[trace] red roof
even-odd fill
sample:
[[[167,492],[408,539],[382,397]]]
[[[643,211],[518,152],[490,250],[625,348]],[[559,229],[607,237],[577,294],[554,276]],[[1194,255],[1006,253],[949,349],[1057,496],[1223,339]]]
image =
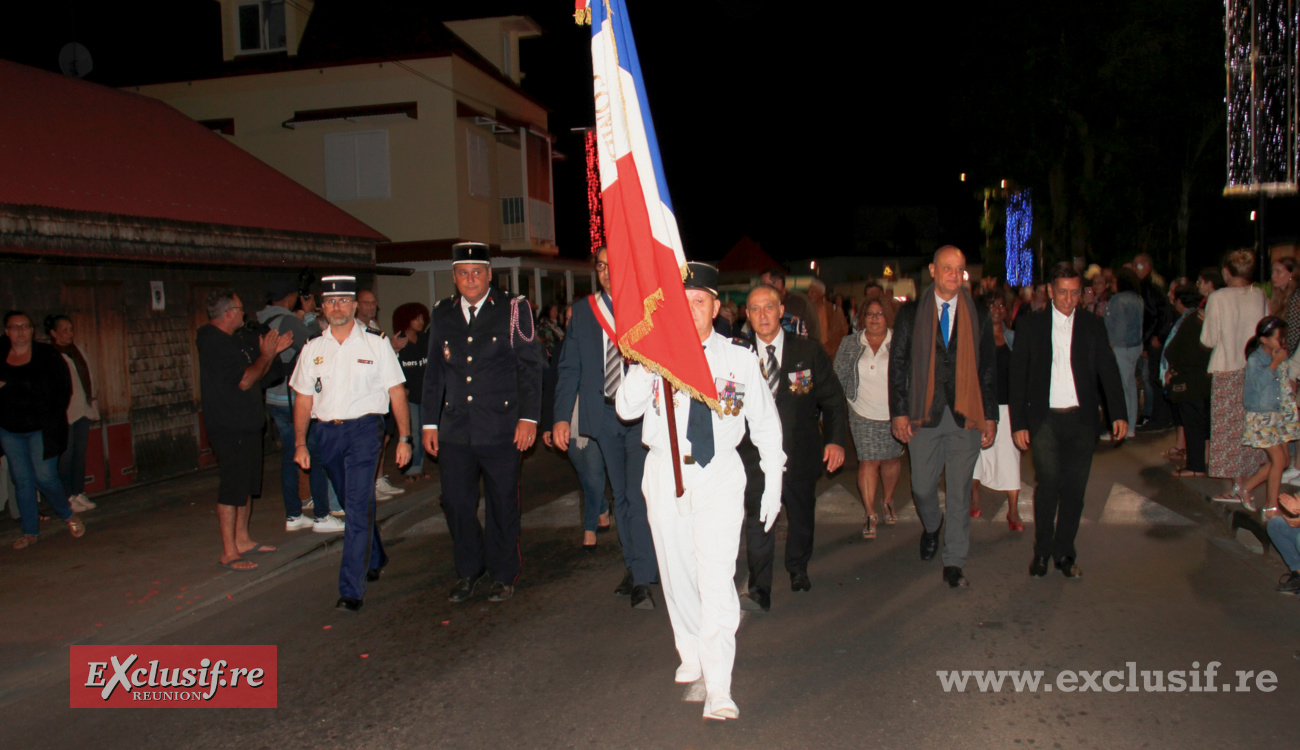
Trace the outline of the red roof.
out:
[[[0,183],[0,203],[36,206],[171,220],[384,240],[385,236],[161,101],[0,60],[0,101],[4,102],[4,115],[0,119],[0,161],[5,177]]]
[[[749,237],[745,236],[728,252],[718,264],[719,272],[733,272],[750,271],[761,272],[780,265],[763,250],[760,245]]]

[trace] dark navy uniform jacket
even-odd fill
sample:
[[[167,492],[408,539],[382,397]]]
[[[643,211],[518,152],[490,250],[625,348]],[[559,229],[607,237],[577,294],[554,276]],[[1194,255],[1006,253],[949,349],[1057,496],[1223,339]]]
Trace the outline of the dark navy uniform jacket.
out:
[[[472,330],[465,319],[459,294],[443,299],[433,309],[427,334],[429,342],[428,362],[425,374],[422,420],[425,427],[437,426],[440,443],[483,445],[512,443],[519,420],[540,421],[543,362],[543,349],[536,335],[531,309],[523,298],[514,299],[492,286],[477,312]],[[517,308],[517,319],[512,322],[512,307]]]

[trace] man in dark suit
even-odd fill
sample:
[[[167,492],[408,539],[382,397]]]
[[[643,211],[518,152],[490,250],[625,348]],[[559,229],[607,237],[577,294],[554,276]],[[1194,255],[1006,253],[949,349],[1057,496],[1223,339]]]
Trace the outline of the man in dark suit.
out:
[[[653,609],[655,605],[650,584],[659,582],[659,573],[642,490],[642,482],[647,451],[642,442],[642,419],[626,422],[620,421],[614,406],[614,398],[626,372],[625,362],[614,341],[615,331],[611,300],[609,296],[610,276],[606,250],[602,247],[596,254],[596,266],[601,292],[574,304],[559,360],[554,412],[557,418],[553,428],[553,441],[560,450],[567,450],[572,431],[567,417],[578,402],[581,433],[594,439],[599,447],[614,495],[614,513],[627,573],[614,593],[631,596],[632,608]]]
[[[811,590],[807,569],[813,546],[815,514],[815,486],[824,462],[828,471],[834,472],[843,464],[847,425],[847,405],[844,393],[820,341],[785,334],[781,324],[784,310],[778,290],[765,284],[751,291],[747,301],[747,318],[755,336],[747,342],[754,348],[766,386],[773,394],[780,419],[787,462],[782,482],[781,500],[786,509],[788,525],[785,560],[793,592]],[[769,611],[776,534],[765,530],[760,511],[761,499],[768,479],[760,469],[758,452],[746,435],[738,449],[746,470],[745,527],[749,581],[747,594],[741,597],[741,609]],[[824,435],[818,432],[819,413],[824,425]]]
[[[980,318],[970,293],[964,288],[965,256],[955,245],[938,248],[928,269],[935,282],[920,293],[916,301],[903,306],[896,317],[889,363],[889,390],[891,429],[895,438],[909,446],[913,500],[924,527],[919,546],[922,560],[931,560],[937,551],[939,532],[946,520],[947,529],[943,554],[943,579],[953,588],[968,586],[963,572],[969,549],[969,510],[973,470],[981,448],[992,446],[997,430],[996,349],[990,320]],[[939,513],[938,484],[941,473],[946,473],[946,513]]]
[[[1074,541],[1079,526],[1096,437],[1094,426],[1100,404],[1099,387],[1105,398],[1108,414],[1125,415],[1125,403],[1118,367],[1102,320],[1093,314],[1075,312],[1083,291],[1079,272],[1067,262],[1053,266],[1049,274],[1050,308],[1027,316],[1017,325],[1017,337],[1011,360],[1009,409],[1015,445],[1024,452],[1032,445],[1037,487],[1034,498],[1035,550],[1029,573],[1037,578],[1046,575],[1049,557],[1067,578],[1079,578]],[[1111,433],[1116,443],[1124,438],[1129,427],[1125,419],[1114,420]]]
[[[454,544],[458,580],[448,596],[455,604],[469,599],[485,572],[493,578],[489,601],[505,601],[512,597],[521,566],[518,541],[520,525],[519,474],[522,451],[532,447],[540,414],[543,356],[527,301],[521,297],[512,299],[492,286],[488,246],[478,243],[459,243],[453,246],[453,277],[459,293],[439,302],[432,312],[428,331],[429,349],[424,388],[423,441],[426,452],[440,459],[442,506]],[[483,480],[487,525],[486,543],[477,515],[480,476]]]

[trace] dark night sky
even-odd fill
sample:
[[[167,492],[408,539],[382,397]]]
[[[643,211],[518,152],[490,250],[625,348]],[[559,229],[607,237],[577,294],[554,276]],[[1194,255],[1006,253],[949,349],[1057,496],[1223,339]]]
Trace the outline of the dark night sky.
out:
[[[689,258],[718,258],[746,234],[779,259],[852,253],[854,207],[866,205],[933,205],[941,210],[943,238],[968,247],[982,240],[973,186],[1010,177],[1032,182],[1035,174],[1006,174],[1017,160],[972,135],[1008,116],[983,95],[1035,65],[1034,52],[1019,50],[1013,21],[1038,4],[1017,0],[992,7],[975,4],[803,4],[765,0],[699,0],[693,3],[629,0],[629,7],[668,180]],[[125,5],[77,0],[53,0],[5,10],[9,22],[0,25],[0,57],[54,69],[59,48],[73,38],[89,46],[97,66],[90,80],[123,85],[147,71],[183,69],[189,59],[221,55],[216,2],[209,0],[143,0]],[[568,1],[441,3],[448,8],[488,8],[528,13],[548,32],[523,44],[524,87],[552,109],[549,125],[570,160],[556,169],[559,243],[566,254],[579,255],[587,248],[582,144],[568,129],[591,124],[589,28],[574,26]],[[1195,249],[1209,259],[1230,243],[1250,244],[1253,228],[1241,220],[1249,208],[1217,198],[1224,167],[1216,163],[1206,170],[1204,197],[1194,205]],[[1197,7],[1208,69],[1215,77],[1207,95],[1222,97],[1222,3],[1190,0]],[[1100,14],[1126,5],[1112,0],[1094,0]],[[1030,33],[1040,40],[1066,30],[1035,28]],[[957,182],[960,172],[970,172],[971,183]]]

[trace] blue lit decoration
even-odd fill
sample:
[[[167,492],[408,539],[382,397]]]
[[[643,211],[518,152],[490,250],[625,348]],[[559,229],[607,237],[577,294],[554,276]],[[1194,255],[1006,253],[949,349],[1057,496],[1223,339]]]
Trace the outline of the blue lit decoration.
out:
[[[1011,286],[1025,286],[1033,283],[1033,254],[1029,241],[1032,232],[1033,218],[1031,189],[1010,192],[1007,199],[1006,216],[1006,283]]]

